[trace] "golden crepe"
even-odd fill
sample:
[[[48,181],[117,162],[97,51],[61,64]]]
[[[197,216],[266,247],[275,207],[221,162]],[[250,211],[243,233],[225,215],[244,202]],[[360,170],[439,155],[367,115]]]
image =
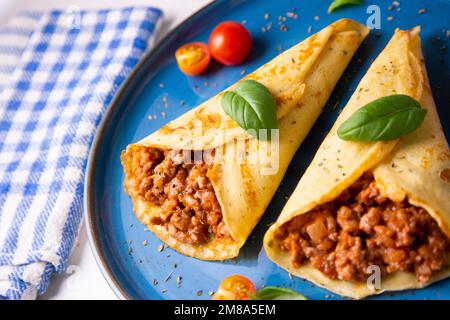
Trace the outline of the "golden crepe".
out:
[[[270,259],[291,273],[341,295],[355,298],[359,298],[391,290],[401,290],[423,287],[450,275],[449,253],[450,221],[450,151],[437,114],[426,72],[419,34],[421,28],[417,27],[408,31],[397,30],[385,49],[372,64],[320,147],[277,220],[268,230],[264,238],[264,247]],[[395,94],[405,94],[417,100],[427,113],[424,121],[417,130],[397,140],[377,142],[344,141],[337,136],[337,128],[357,110],[373,100]],[[372,276],[378,265],[382,277],[378,288]],[[370,265],[374,260],[381,263]]]
[[[134,210],[139,220],[169,246],[186,255],[206,260],[221,260],[235,257],[264,212],[276,190],[294,154],[317,118],[338,80],[368,32],[367,27],[348,19],[342,19],[328,26],[280,55],[243,79],[253,79],[266,86],[275,99],[279,131],[279,152],[271,152],[271,141],[256,140],[223,111],[221,104],[222,92],[171,122],[139,142],[129,145],[121,156],[126,175],[124,183],[125,190],[132,198]],[[210,152],[214,158],[213,165],[204,160],[195,162],[184,160],[197,154]],[[241,161],[235,161],[234,148],[238,142],[243,143],[247,157]],[[250,161],[262,151],[267,152],[264,164]],[[263,170],[272,164],[278,165],[278,169],[269,174]]]

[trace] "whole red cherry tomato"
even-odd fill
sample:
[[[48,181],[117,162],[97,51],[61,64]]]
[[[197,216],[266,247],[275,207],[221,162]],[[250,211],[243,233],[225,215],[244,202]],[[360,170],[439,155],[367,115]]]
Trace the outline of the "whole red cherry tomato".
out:
[[[209,46],[211,54],[215,60],[225,65],[235,65],[241,63],[248,55],[252,46],[252,40],[250,32],[241,24],[233,21],[227,21],[221,23],[215,27],[210,36],[209,41]]]

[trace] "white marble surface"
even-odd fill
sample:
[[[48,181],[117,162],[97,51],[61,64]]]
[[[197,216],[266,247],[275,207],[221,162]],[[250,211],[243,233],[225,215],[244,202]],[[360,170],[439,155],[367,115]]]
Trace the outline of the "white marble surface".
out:
[[[115,295],[103,277],[95,261],[87,240],[86,232],[83,225],[73,253],[69,262],[67,272],[61,275],[54,276],[47,292],[39,299],[117,299]],[[25,9],[34,9],[47,10],[53,8],[67,8],[75,5],[81,8],[95,8],[120,7],[138,5],[148,6],[149,5],[157,7],[163,10],[165,15],[158,38],[159,40],[170,30],[200,8],[212,1],[210,0],[0,0],[0,25],[6,22],[8,18],[16,12]]]

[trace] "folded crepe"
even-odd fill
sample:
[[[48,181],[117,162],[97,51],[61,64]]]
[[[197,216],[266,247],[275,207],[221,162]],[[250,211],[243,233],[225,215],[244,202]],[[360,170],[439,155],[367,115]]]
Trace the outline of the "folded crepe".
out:
[[[344,19],[332,24],[288,50],[243,79],[254,79],[268,88],[275,99],[280,138],[273,137],[271,141],[257,140],[242,128],[224,112],[221,106],[221,93],[181,116],[139,142],[129,145],[122,154],[122,162],[126,175],[124,182],[125,191],[132,197],[134,211],[141,222],[169,246],[186,255],[206,260],[222,260],[235,257],[264,212],[276,190],[294,154],[319,115],[334,87],[355,52],[368,33],[368,29],[355,21]],[[246,157],[234,155],[238,144]],[[273,149],[278,139],[279,152]],[[260,154],[263,161],[254,161]],[[235,84],[226,90],[233,90]]]
[[[407,31],[397,30],[388,45],[371,66],[320,147],[277,220],[268,230],[264,239],[265,249],[270,259],[291,273],[341,295],[356,298],[360,298],[390,290],[402,290],[422,287],[450,275],[449,253],[450,219],[450,151],[437,114],[426,72],[419,36],[420,27]],[[359,108],[376,99],[393,94],[404,94],[416,99],[427,112],[425,119],[417,130],[397,140],[380,142],[364,142],[344,141],[337,136],[337,128]]]

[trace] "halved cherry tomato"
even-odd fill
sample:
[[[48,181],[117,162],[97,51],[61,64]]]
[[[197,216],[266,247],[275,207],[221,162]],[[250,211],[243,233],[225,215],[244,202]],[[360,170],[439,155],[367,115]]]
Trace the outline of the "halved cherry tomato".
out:
[[[213,295],[212,300],[250,300],[249,294],[252,295],[256,294],[256,288],[252,281],[243,276],[239,275],[233,275],[224,279],[220,285],[217,292]]]
[[[178,65],[182,72],[186,74],[191,76],[195,76],[200,74],[205,71],[208,66],[210,62],[210,55],[208,47],[206,44],[199,42],[195,42],[193,43],[189,43],[182,46],[178,49],[175,54]]]
[[[210,36],[209,41],[209,46],[211,54],[215,60],[225,65],[235,65],[241,63],[248,55],[252,46],[252,40],[250,32],[241,24],[233,21],[227,21],[221,23],[215,27]]]

